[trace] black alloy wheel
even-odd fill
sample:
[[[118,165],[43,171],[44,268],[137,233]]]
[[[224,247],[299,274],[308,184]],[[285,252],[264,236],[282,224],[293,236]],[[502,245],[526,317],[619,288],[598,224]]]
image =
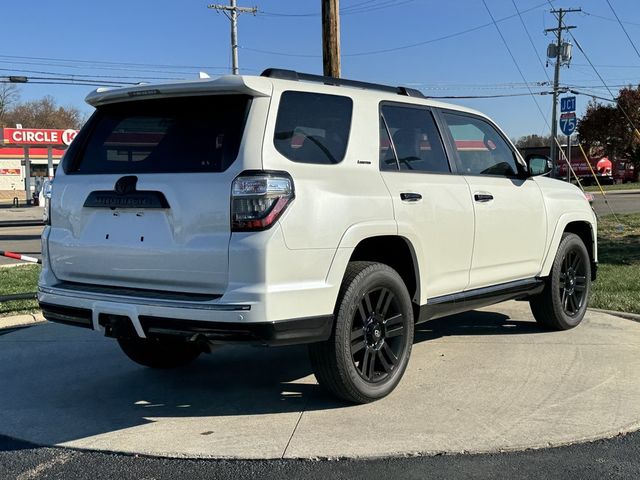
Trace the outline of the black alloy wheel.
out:
[[[587,282],[585,263],[581,252],[575,248],[568,251],[565,255],[562,264],[559,281],[559,286],[561,298],[561,302],[564,312],[569,316],[574,316],[578,314],[586,300]]]
[[[374,383],[382,381],[393,372],[403,354],[405,329],[403,322],[403,316],[396,297],[392,291],[387,288],[379,287],[367,291],[362,297],[354,314],[351,333],[351,357],[355,368],[365,381]]]
[[[335,320],[333,332],[328,340],[309,345],[309,355],[313,370],[319,384],[340,398],[355,403],[367,403],[388,395],[400,382],[408,363],[412,347],[414,327],[413,306],[405,283],[397,272],[385,264],[361,261],[353,261],[348,266],[340,290],[334,312]]]
[[[545,280],[544,290],[539,294],[531,297],[529,301],[532,313],[540,326],[553,330],[566,330],[577,326],[582,320],[586,312],[591,285],[591,260],[585,244],[580,237],[575,234],[566,232],[561,239],[549,276]]]

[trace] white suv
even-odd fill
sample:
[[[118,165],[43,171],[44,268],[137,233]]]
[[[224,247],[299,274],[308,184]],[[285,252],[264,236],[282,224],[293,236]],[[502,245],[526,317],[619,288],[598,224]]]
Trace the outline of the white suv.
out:
[[[163,368],[185,365],[216,343],[244,342],[271,345],[309,343],[310,359],[319,383],[343,399],[364,403],[386,396],[398,383],[409,361],[415,323],[511,299],[528,300],[537,322],[553,330],[575,327],[584,316],[597,263],[596,219],[584,195],[575,186],[543,176],[550,170],[546,158],[534,157],[525,162],[502,131],[484,115],[465,108],[431,101],[414,90],[270,69],[259,76],[225,76],[218,79],[96,91],[86,98],[97,109],[70,147],[55,178],[49,223],[42,236],[43,267],[37,296],[46,319],[96,330],[116,339],[126,354],[141,365]]]

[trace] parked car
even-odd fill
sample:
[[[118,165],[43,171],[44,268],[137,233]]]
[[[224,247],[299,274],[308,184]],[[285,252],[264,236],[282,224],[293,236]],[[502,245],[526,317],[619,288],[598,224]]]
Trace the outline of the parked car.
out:
[[[512,299],[527,300],[539,325],[561,331],[577,326],[584,316],[597,263],[596,218],[584,195],[575,186],[543,176],[551,169],[546,158],[534,155],[524,161],[507,137],[487,116],[473,110],[430,100],[415,90],[271,69],[258,76],[224,76],[217,79],[95,91],[86,100],[97,109],[68,150],[57,172],[49,222],[43,233],[43,265],[37,298],[47,320],[88,328],[117,339],[124,353],[140,364],[156,368],[185,366],[217,343],[308,344],[311,364],[319,383],[342,399],[362,403],[385,397],[397,386],[409,362],[416,323]]]
[[[51,194],[52,189],[53,181],[52,179],[46,179],[43,183],[39,193],[39,200],[38,205],[43,206],[43,222],[47,223],[49,215]]]

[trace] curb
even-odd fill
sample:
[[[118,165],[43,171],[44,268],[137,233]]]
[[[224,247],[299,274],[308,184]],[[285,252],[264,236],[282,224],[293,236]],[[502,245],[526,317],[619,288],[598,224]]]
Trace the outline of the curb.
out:
[[[36,313],[34,314],[28,314],[18,315],[6,317],[0,317],[0,330],[11,328],[36,325],[47,322],[41,313]]]
[[[12,220],[8,221],[0,221],[0,227],[19,227],[40,226],[44,226],[44,222],[41,220]]]
[[[640,322],[640,314],[629,313],[602,309],[593,308],[589,308],[589,310],[616,316],[633,321]]]
[[[33,263],[21,262],[22,263],[8,264],[2,264],[0,265],[0,269],[8,268],[21,267],[19,266],[33,265]]]

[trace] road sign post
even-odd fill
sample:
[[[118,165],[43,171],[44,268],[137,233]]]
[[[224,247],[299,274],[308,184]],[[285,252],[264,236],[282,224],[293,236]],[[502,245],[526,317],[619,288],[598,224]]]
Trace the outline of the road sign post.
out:
[[[569,168],[571,160],[571,149],[572,145],[571,144],[571,137],[569,134],[567,137],[567,159],[569,163],[567,166],[567,182],[571,183],[571,169]]]

